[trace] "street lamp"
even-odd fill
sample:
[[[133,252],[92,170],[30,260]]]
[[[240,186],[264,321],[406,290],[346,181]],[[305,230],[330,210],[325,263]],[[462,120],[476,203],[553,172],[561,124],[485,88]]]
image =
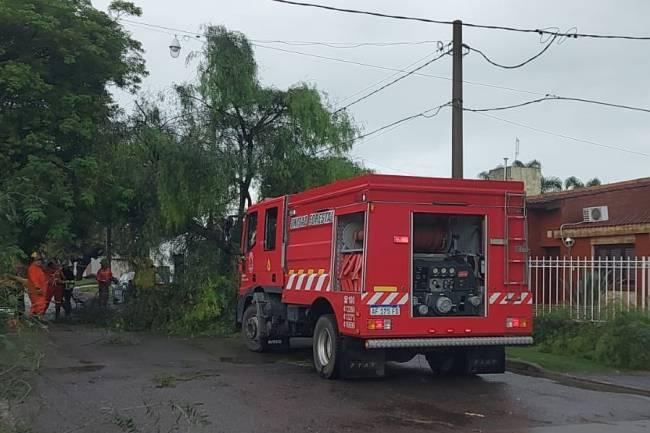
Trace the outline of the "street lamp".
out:
[[[170,54],[172,58],[178,58],[180,54],[181,48],[180,42],[179,41],[176,35],[175,35],[171,42],[169,46]]]

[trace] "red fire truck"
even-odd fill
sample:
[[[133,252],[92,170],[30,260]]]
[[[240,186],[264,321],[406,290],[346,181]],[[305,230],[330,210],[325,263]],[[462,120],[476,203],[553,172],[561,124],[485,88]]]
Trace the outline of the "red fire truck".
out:
[[[505,346],[532,344],[532,296],[527,286],[527,248],[525,198],[522,182],[512,182],[375,175],[366,175],[282,197],[265,200],[247,209],[242,234],[241,282],[238,296],[237,319],[248,348],[259,352],[274,348],[286,348],[290,337],[313,337],[313,361],[316,371],[325,378],[383,376],[386,361],[408,361],[417,354],[424,354],[433,372],[461,374],[502,373],[505,367]]]

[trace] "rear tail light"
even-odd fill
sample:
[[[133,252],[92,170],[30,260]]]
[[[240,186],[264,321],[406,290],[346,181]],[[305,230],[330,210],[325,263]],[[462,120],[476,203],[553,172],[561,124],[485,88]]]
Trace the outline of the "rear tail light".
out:
[[[528,318],[508,317],[505,322],[506,328],[527,328],[528,326]]]
[[[369,319],[367,323],[367,329],[370,330],[391,330],[392,328],[392,323],[390,319]]]

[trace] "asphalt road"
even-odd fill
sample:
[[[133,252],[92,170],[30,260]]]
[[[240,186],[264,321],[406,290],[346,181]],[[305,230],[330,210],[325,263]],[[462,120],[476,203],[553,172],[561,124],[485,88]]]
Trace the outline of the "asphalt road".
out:
[[[45,345],[46,355],[31,398],[17,409],[18,416],[37,433],[116,432],[123,431],[168,432],[177,427],[180,432],[361,432],[384,433],[411,432],[520,432],[555,433],[650,432],[650,399],[640,396],[591,391],[566,386],[547,380],[508,373],[468,378],[444,378],[432,376],[423,360],[417,358],[407,364],[391,364],[386,378],[369,380],[325,381],[312,372],[310,351],[303,342],[288,354],[252,354],[236,339],[203,339],[187,340],[142,334],[113,334],[101,329],[59,326],[52,329]]]

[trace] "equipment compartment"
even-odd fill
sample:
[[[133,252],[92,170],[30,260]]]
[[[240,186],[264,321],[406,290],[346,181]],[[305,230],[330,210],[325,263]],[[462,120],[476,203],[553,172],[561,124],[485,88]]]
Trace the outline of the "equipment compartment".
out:
[[[412,299],[413,317],[485,316],[485,275],[484,234],[485,220],[483,216],[422,213],[414,213],[412,223]]]

